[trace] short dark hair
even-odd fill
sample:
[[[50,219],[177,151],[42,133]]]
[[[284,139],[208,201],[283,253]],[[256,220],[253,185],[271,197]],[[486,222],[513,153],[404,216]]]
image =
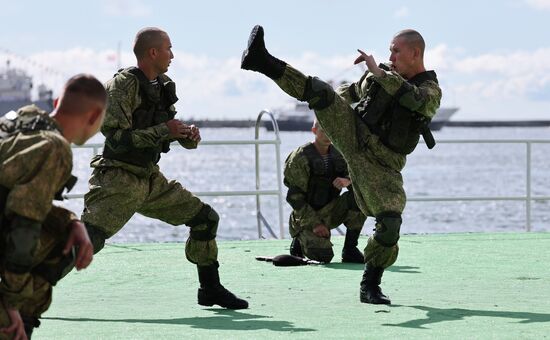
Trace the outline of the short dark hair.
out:
[[[425,49],[425,42],[422,36],[418,31],[411,29],[405,29],[395,34],[394,38],[400,37],[404,38],[406,42],[409,46],[419,48],[420,50],[421,56],[423,57]]]
[[[164,31],[155,27],[147,27],[142,29],[136,34],[134,42],[133,51],[137,59],[140,59],[146,56],[147,53],[150,48],[155,48],[160,46],[162,42],[162,37],[168,34]]]
[[[103,108],[107,107],[108,95],[103,85],[97,78],[90,74],[77,74],[69,79],[65,84],[62,95],[61,95],[58,107],[65,112],[70,112],[78,114],[83,113],[91,109],[93,109],[92,106],[100,106]]]

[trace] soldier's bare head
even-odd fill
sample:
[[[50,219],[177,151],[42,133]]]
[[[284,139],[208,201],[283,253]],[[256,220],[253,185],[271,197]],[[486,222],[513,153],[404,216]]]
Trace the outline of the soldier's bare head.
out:
[[[138,60],[144,58],[147,54],[151,48],[159,48],[162,42],[163,38],[168,37],[167,33],[159,28],[153,27],[147,27],[142,29],[136,34],[134,42],[133,51],[135,55]]]
[[[66,114],[76,115],[83,114],[86,112],[97,109],[103,110],[107,104],[107,94],[105,89],[101,82],[92,75],[88,74],[79,74],[72,77],[67,81],[57,102],[56,108],[58,112],[62,112]]]
[[[391,42],[390,47],[390,59],[394,71],[395,71],[408,80],[417,74],[425,71],[423,59],[425,47],[425,43],[423,38],[417,31],[410,29],[406,29],[396,33]]]
[[[425,47],[425,42],[422,36],[418,31],[411,29],[402,30],[395,34],[394,38],[401,38],[409,47],[413,48],[417,48],[420,52],[421,57],[425,56],[424,55]]]
[[[170,39],[166,32],[156,27],[147,27],[142,29],[136,34],[133,50],[138,62],[138,66],[145,74],[151,80],[155,78],[160,74],[167,72],[171,60],[174,56],[171,50],[172,47]]]
[[[71,142],[78,144],[82,144],[99,130],[103,119],[108,102],[108,97],[106,91],[101,82],[92,75],[88,74],[79,74],[70,78],[66,83],[59,98],[56,101],[56,107],[53,114],[54,117],[62,127],[64,136]]]

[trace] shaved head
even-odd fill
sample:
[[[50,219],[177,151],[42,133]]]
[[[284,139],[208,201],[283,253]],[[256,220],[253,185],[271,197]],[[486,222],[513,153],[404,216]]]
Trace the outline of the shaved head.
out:
[[[136,35],[134,42],[133,51],[137,59],[139,60],[145,57],[148,51],[152,48],[159,48],[161,45],[164,37],[167,37],[167,33],[159,28],[153,27],[147,27],[140,30]]]
[[[423,57],[425,48],[425,43],[423,38],[420,33],[415,30],[411,29],[405,29],[395,34],[394,39],[397,38],[402,38],[408,46],[419,49],[421,57]]]
[[[104,109],[107,105],[107,94],[103,84],[93,76],[89,74],[79,74],[70,78],[66,83],[58,102],[57,110],[64,113],[75,114],[73,115],[83,114],[97,108]]]

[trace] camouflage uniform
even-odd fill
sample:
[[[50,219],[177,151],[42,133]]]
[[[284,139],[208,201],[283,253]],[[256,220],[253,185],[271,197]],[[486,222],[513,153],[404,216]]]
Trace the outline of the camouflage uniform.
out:
[[[370,237],[364,253],[365,267],[361,283],[360,302],[379,304],[391,304],[389,298],[383,294],[380,288],[381,279],[384,269],[392,265],[397,259],[402,215],[406,201],[401,172],[406,162],[406,156],[416,148],[421,134],[425,139],[426,145],[431,148],[435,143],[427,125],[436,112],[442,95],[435,72],[423,70],[409,79],[405,79],[386,65],[379,65],[380,75],[376,76],[369,72],[365,73],[358,82],[340,87],[335,91],[330,85],[316,77],[308,77],[281,60],[271,55],[265,47],[263,27],[258,25],[253,28],[241,60],[241,68],[262,73],[275,81],[282,90],[296,99],[308,102],[325,133],[347,161],[357,204],[366,216],[376,216],[375,233]],[[413,30],[405,30],[397,35],[414,35],[416,39],[421,39],[420,34]]]
[[[16,133],[4,139],[0,139],[0,185],[3,189],[3,194],[0,199],[3,210],[0,215],[0,232],[1,236],[0,243],[0,294],[2,305],[0,309],[0,328],[8,326],[11,322],[5,308],[19,309],[22,318],[39,318],[48,308],[51,302],[52,287],[62,275],[72,267],[72,258],[63,256],[61,251],[66,243],[69,233],[68,228],[72,220],[78,220],[77,216],[66,209],[52,205],[52,199],[64,186],[70,178],[72,167],[72,152],[69,144],[61,134],[56,122],[33,106],[21,108],[18,114],[28,117],[40,117],[54,129]],[[11,222],[16,216],[37,222],[38,228],[23,228]],[[13,252],[17,253],[19,263],[28,256],[31,261],[13,272],[10,258]],[[5,334],[0,333],[0,339],[8,338]]]
[[[363,98],[368,96],[367,80],[374,75],[369,73],[358,82],[350,85],[344,85],[338,88],[333,102],[326,108],[314,111],[321,126],[334,145],[340,150],[347,162],[357,204],[367,216],[377,216],[386,212],[395,212],[401,214],[405,207],[406,200],[401,172],[406,162],[406,155],[394,152],[382,143],[379,137],[371,132],[352,108],[353,98]],[[401,97],[400,104],[412,108],[429,118],[433,117],[439,105],[442,92],[436,82],[424,82],[421,87],[411,86],[410,92]],[[365,262],[375,267],[387,268],[396,261],[398,253],[398,244],[388,247],[384,246],[371,236],[365,249]],[[274,80],[285,92],[298,99],[303,99],[308,77],[287,64],[283,76]],[[385,77],[375,77],[374,81],[378,82],[389,95],[394,95],[407,80],[394,72],[385,71]],[[377,223],[376,228],[380,229],[381,225]]]
[[[91,165],[94,169],[89,182],[89,191],[85,196],[85,206],[82,219],[87,225],[96,252],[102,248],[104,240],[116,234],[136,212],[145,216],[161,220],[172,225],[187,224],[207,206],[198,198],[176,181],[165,178],[154,160],[140,165],[105,157],[105,152],[92,160]],[[131,144],[134,150],[153,148],[172,142],[167,125],[163,122],[140,129],[133,129],[134,114],[143,101],[139,78],[125,70],[116,74],[106,85],[110,103],[101,129],[102,133],[108,137],[105,148],[113,148],[122,147],[125,142]],[[196,240],[190,237],[186,245],[186,255],[191,262],[203,266],[211,265],[217,261],[217,247],[215,239],[209,240]],[[162,85],[172,81],[167,76],[161,75],[158,79],[160,84],[150,84],[150,90],[160,95]],[[186,148],[196,148],[198,144],[187,139],[179,142]],[[172,118],[175,114],[175,110],[172,104],[168,109]],[[205,224],[192,227],[192,229],[207,229]]]
[[[287,200],[294,208],[290,216],[289,222],[290,226],[289,231],[293,238],[298,238],[303,254],[311,259],[329,263],[334,255],[330,239],[317,236],[312,230],[317,224],[324,224],[330,229],[336,228],[343,223],[348,229],[360,232],[365,221],[366,217],[361,213],[354,200],[352,191],[347,191],[341,195],[337,195],[341,192],[332,186],[332,181],[337,177],[348,177],[347,166],[341,155],[334,147],[330,146],[330,151],[335,175],[326,175],[327,184],[337,196],[326,203],[323,197],[319,207],[314,202],[308,202],[308,197],[315,193],[309,192],[316,189],[310,187],[314,175],[307,155],[308,151],[316,149],[311,142],[298,148],[289,155],[285,163],[284,176],[284,184],[289,188]],[[321,161],[320,156],[316,161]]]

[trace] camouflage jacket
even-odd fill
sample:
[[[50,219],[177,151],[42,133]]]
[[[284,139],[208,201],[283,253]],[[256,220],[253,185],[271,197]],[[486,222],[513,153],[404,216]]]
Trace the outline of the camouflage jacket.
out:
[[[140,91],[138,78],[134,75],[128,72],[123,71],[118,73],[112,78],[105,85],[109,98],[109,105],[101,129],[103,135],[111,134],[115,140],[123,137],[123,131],[130,131],[130,135],[133,145],[138,148],[144,148],[155,147],[166,141],[173,141],[169,135],[169,130],[167,125],[163,123],[142,129],[132,129],[132,114],[139,107],[142,102]],[[137,175],[147,176],[157,168],[156,164],[151,164],[149,168],[147,169],[120,161],[111,159],[107,159],[100,156],[93,158],[91,167],[117,167],[125,169]],[[182,146],[188,149],[197,148],[197,143],[187,139],[178,141]],[[159,75],[161,81],[166,82],[171,80],[167,75]],[[173,105],[170,109],[175,112]]]
[[[49,234],[61,237],[66,237],[68,232],[67,228],[71,221],[79,219],[76,215],[70,211],[53,205],[52,201],[56,193],[61,190],[70,177],[72,168],[72,153],[69,143],[58,131],[37,131],[21,133],[17,133],[5,139],[0,139],[0,185],[10,191],[6,198],[3,215],[9,217],[15,214],[40,222],[47,226]],[[0,274],[2,279],[0,283],[0,295],[6,307],[19,308],[33,293],[33,282],[31,274],[16,274],[8,272],[0,266]],[[34,115],[41,114],[36,107],[28,106],[19,110],[18,114]],[[46,117],[53,124],[57,124],[52,118]],[[37,254],[41,252],[38,248]]]
[[[372,79],[380,84],[384,91],[393,97],[399,92],[401,95],[398,100],[401,105],[429,119],[433,118],[440,105],[440,101],[442,96],[442,92],[436,81],[425,81],[420,86],[416,86],[410,83],[395,71],[384,71],[384,76],[378,78],[368,71],[355,83],[341,85],[336,91],[343,98],[351,105],[358,103],[359,101],[368,96],[368,80]],[[360,144],[369,146],[368,150],[381,162],[387,166],[397,171],[401,171],[406,162],[406,156],[392,151],[383,144],[376,135],[369,133],[365,124],[359,123],[357,127],[357,132]]]
[[[404,89],[403,95],[399,97],[399,104],[428,118],[433,118],[440,105],[440,101],[442,96],[442,92],[436,81],[425,81],[419,86],[415,86],[408,82],[400,75],[394,71],[387,71],[383,70],[385,76],[377,77],[369,72],[365,73],[358,82],[350,84],[341,85],[337,92],[349,103],[355,103],[353,92],[359,98],[363,98],[367,96],[367,79],[372,77],[374,81],[378,82],[387,93],[392,96],[396,95],[403,85]]]

